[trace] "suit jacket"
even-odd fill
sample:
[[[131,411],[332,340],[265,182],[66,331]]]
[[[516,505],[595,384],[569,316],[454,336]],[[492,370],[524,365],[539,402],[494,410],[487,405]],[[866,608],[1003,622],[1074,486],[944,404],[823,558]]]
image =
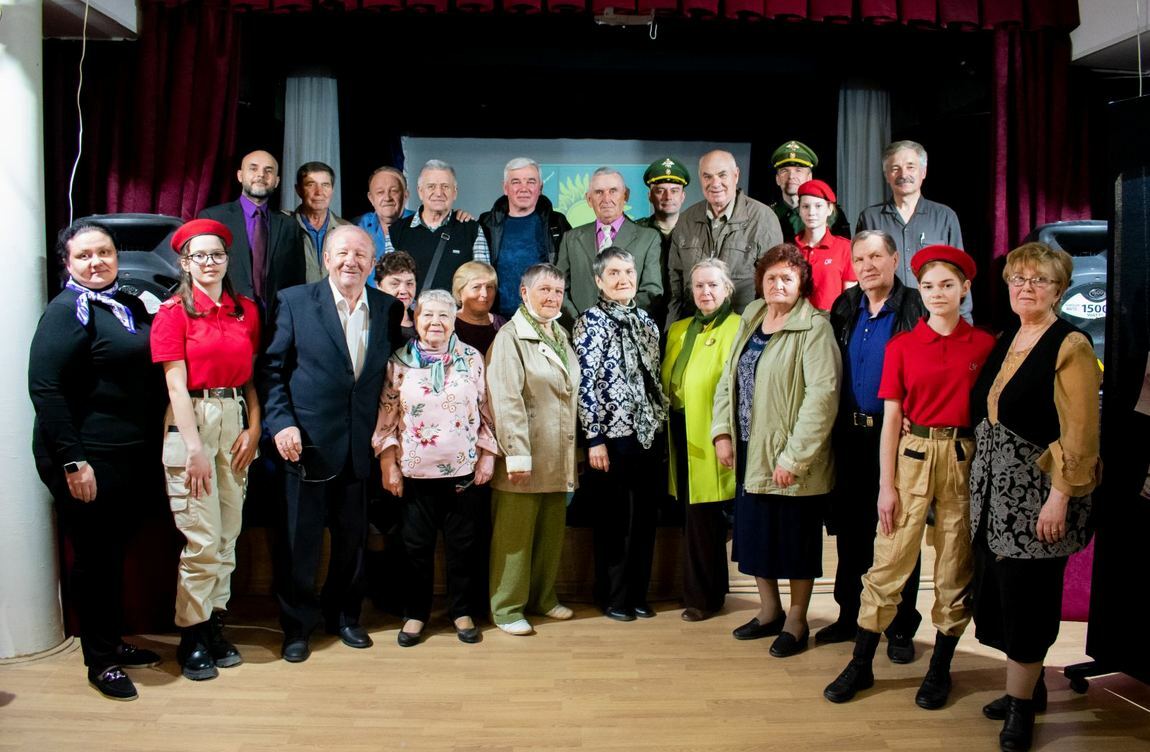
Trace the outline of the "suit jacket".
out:
[[[268,232],[267,256],[264,266],[264,299],[258,299],[255,294],[252,279],[252,259],[243,210],[238,200],[206,208],[200,212],[199,217],[214,219],[226,225],[232,233],[233,241],[228,275],[237,293],[259,300],[265,311],[265,319],[269,321],[275,317],[271,306],[279,291],[305,282],[305,262],[302,231],[292,218],[275,211],[268,210],[269,227]]]
[[[376,423],[387,361],[392,351],[392,332],[398,329],[403,307],[393,298],[373,288],[365,288],[370,314],[370,328],[363,369],[356,380],[329,280],[323,280],[279,292],[273,331],[261,368],[260,388],[268,430],[273,435],[292,425],[300,429],[304,446],[315,445],[323,464],[332,475],[349,466],[357,479],[366,478],[373,462],[372,433]]]
[[[557,266],[565,276],[567,292],[564,302],[564,317],[574,321],[582,311],[594,305],[600,296],[594,278],[593,265],[598,253],[596,241],[596,222],[592,221],[566,232],[561,239]],[[625,219],[614,241],[615,246],[624,248],[634,256],[637,275],[636,305],[650,312],[652,305],[658,303],[663,294],[661,262],[661,238],[659,232],[638,225],[629,219]]]

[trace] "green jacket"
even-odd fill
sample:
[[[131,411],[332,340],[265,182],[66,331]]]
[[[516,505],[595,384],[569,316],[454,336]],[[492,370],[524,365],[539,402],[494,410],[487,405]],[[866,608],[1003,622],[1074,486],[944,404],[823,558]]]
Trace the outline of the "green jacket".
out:
[[[771,337],[759,361],[756,371],[751,426],[743,485],[749,493],[800,496],[824,494],[833,488],[834,471],[830,435],[838,410],[841,369],[840,356],[827,315],[802,298],[796,305],[783,328]],[[743,313],[740,330],[716,390],[711,434],[712,439],[727,434],[737,444],[738,431],[737,367],[739,358],[753,331],[761,325],[766,312],[766,303],[760,299],[751,303]],[[786,489],[775,486],[772,475],[777,465],[796,475],[796,482]]]

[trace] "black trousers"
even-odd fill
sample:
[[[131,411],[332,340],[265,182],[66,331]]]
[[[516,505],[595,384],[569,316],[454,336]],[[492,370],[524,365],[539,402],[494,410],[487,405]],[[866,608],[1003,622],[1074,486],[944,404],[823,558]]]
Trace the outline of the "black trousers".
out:
[[[643,449],[634,437],[607,440],[609,467],[607,473],[589,468],[585,480],[584,494],[593,507],[594,551],[596,578],[594,590],[596,600],[601,606],[622,609],[646,603],[650,580],[658,514],[658,497],[651,492],[652,480],[660,467],[658,459],[652,449]]]
[[[731,509],[731,501],[691,504],[689,495],[688,452],[684,413],[672,411],[670,415],[670,434],[676,450],[676,482],[680,505],[684,510],[683,601],[685,606],[711,612],[721,610],[729,590],[729,576],[726,546],[729,526],[728,519]]]
[[[442,529],[445,544],[446,576],[449,601],[449,615],[452,620],[473,615],[475,580],[481,573],[477,571],[475,559],[476,535],[476,516],[479,505],[479,491],[473,484],[458,492],[456,487],[474,479],[470,474],[462,477],[425,479],[404,478],[402,534],[407,556],[407,574],[404,591],[404,611],[407,618],[427,622],[430,616],[433,595],[435,552],[438,535]]]
[[[285,468],[285,514],[277,547],[276,590],[281,612],[281,623],[286,639],[307,638],[323,619],[328,629],[358,624],[364,593],[364,554],[367,526],[366,501],[366,479],[356,479],[347,468],[333,479],[315,482],[302,480],[292,467]],[[315,581],[320,564],[324,527],[330,528],[331,541],[328,571],[322,594],[316,596]]]
[[[38,463],[40,473],[56,500],[60,526],[72,543],[73,561],[68,577],[69,596],[76,610],[85,665],[98,672],[118,663],[117,650],[122,642],[123,618],[123,575],[127,546],[142,519],[153,504],[163,504],[165,483],[159,446],[122,451],[107,457],[88,456],[88,461],[95,475],[97,486],[97,497],[88,504],[77,500],[69,493],[62,468]]]
[[[873,563],[875,535],[878,523],[877,496],[879,481],[879,450],[881,423],[869,428],[840,424],[836,428],[835,445],[837,472],[836,490],[832,493],[828,526],[835,536],[838,561],[835,578],[834,597],[840,608],[839,621],[855,624],[859,612],[862,587],[861,579]],[[921,555],[902,592],[902,597],[895,619],[885,632],[889,636],[913,637],[922,619],[916,608],[921,569]]]

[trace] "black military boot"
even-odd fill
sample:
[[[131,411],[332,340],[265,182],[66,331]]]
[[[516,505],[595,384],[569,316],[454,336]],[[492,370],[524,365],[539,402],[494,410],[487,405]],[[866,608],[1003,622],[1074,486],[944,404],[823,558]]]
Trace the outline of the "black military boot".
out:
[[[182,669],[183,676],[189,679],[197,681],[213,679],[219,675],[212,655],[207,646],[207,626],[209,622],[199,624],[182,628],[181,633],[181,640],[177,650],[177,657]]]
[[[946,635],[936,632],[935,644],[928,671],[914,700],[919,707],[930,710],[938,709],[944,706],[948,698],[951,687],[950,666],[959,637]]]
[[[860,628],[856,636],[853,655],[851,660],[843,671],[824,690],[824,698],[835,703],[843,703],[849,701],[860,691],[872,687],[874,683],[872,664],[881,636],[879,633],[867,631]]]
[[[207,625],[207,645],[217,667],[222,668],[232,667],[243,663],[243,659],[237,648],[223,636],[223,611],[214,611]]]
[[[1000,747],[1003,752],[1025,752],[1030,749],[1033,738],[1033,730],[1035,718],[1034,704],[1032,700],[1023,700],[1007,694],[1007,711],[1002,730],[999,735]]]

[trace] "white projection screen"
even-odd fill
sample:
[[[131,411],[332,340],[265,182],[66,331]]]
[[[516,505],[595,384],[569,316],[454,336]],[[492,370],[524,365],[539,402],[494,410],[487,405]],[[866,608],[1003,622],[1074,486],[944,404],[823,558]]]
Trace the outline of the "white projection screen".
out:
[[[572,226],[584,224],[595,218],[584,198],[590,174],[600,166],[611,166],[622,173],[631,192],[626,212],[633,219],[646,218],[651,212],[642,176],[651,162],[671,156],[686,165],[692,176],[683,208],[702,199],[697,180],[698,159],[711,149],[722,148],[733,153],[741,170],[740,188],[749,185],[750,143],[725,143],[589,139],[522,139],[428,138],[405,136],[402,141],[406,172],[411,186],[409,208],[417,209],[420,203],[414,186],[420,169],[428,159],[439,159],[450,163],[456,171],[459,183],[459,196],[455,205],[477,216],[487,210],[502,193],[502,170],[510,159],[523,156],[536,160],[541,166],[544,193],[558,210],[566,215]]]

